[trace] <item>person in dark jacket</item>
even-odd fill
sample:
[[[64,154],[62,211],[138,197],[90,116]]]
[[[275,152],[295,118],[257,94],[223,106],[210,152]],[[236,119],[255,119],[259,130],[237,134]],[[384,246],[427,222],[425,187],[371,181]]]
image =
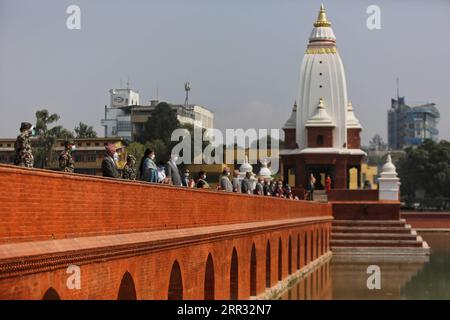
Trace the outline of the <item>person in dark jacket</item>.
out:
[[[250,180],[251,176],[251,172],[247,172],[245,178],[242,180],[241,185],[241,192],[245,194],[251,194]]]
[[[208,189],[210,188],[209,185],[206,180],[206,172],[204,171],[200,171],[198,174],[198,180],[196,186],[197,188]]]
[[[102,162],[102,172],[104,177],[119,178],[120,174],[117,168],[116,161],[117,157],[116,148],[114,144],[107,144],[105,147],[106,153]]]

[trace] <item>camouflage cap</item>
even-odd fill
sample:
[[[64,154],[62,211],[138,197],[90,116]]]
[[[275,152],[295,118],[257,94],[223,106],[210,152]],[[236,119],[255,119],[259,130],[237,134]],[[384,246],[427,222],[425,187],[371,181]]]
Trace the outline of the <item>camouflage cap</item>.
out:
[[[32,124],[28,122],[22,122],[21,124],[20,131],[27,130],[29,130],[32,126]]]
[[[127,157],[127,161],[134,160],[132,161],[136,161],[136,157],[133,155],[128,155]]]

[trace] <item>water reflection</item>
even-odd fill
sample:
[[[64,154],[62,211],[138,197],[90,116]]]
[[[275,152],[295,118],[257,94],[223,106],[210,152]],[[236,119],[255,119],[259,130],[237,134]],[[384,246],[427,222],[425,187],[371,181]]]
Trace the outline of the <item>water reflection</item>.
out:
[[[297,300],[327,299],[450,299],[450,233],[420,233],[432,248],[432,253],[430,257],[415,258],[407,257],[368,257],[351,259],[347,257],[334,257],[317,268],[305,278],[302,279],[280,298],[282,299]],[[381,271],[381,290],[368,290],[367,285],[367,280],[370,275],[367,272],[367,267],[373,264],[379,266]]]

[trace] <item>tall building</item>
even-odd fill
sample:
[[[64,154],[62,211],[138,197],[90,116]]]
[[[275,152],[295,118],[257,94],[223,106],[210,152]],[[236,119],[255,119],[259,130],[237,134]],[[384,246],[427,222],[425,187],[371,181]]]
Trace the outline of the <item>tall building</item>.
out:
[[[142,134],[145,124],[151,116],[156,107],[161,102],[157,100],[153,100],[147,105],[141,105],[139,99],[139,93],[131,89],[110,89],[110,106],[105,106],[105,118],[101,120],[101,124],[105,127],[105,137],[120,137],[129,141],[133,141]],[[168,103],[176,114],[178,119],[181,124],[189,124],[203,128],[213,128],[214,124],[214,113],[207,108],[197,105],[191,104],[185,105]]]
[[[437,124],[440,118],[440,114],[434,103],[428,103],[411,107],[405,103],[405,97],[399,97],[396,99],[391,99],[391,107],[388,113],[388,144],[390,149],[396,150],[400,150],[408,146],[421,144],[426,139],[437,140],[439,132],[437,128]]]
[[[360,149],[360,134],[362,127],[354,113],[352,105],[348,98],[345,73],[343,64],[336,46],[336,38],[326,15],[325,9],[322,5],[316,22],[309,38],[309,42],[301,65],[299,91],[298,100],[293,109],[290,117],[284,126],[286,148],[280,152],[285,180],[295,175],[294,185],[298,187],[305,187],[311,172],[316,177],[319,187],[323,185],[326,173],[331,176],[335,188],[349,188],[350,170],[354,167],[357,171],[357,186],[361,185],[361,162],[365,152]]]

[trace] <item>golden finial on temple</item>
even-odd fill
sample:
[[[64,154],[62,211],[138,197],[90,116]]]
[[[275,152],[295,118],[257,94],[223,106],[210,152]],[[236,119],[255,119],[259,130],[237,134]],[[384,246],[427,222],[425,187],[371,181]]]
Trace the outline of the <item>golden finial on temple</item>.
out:
[[[327,19],[326,15],[326,11],[323,4],[322,3],[320,9],[319,14],[317,20],[314,24],[314,27],[330,27],[331,25],[331,24]]]

